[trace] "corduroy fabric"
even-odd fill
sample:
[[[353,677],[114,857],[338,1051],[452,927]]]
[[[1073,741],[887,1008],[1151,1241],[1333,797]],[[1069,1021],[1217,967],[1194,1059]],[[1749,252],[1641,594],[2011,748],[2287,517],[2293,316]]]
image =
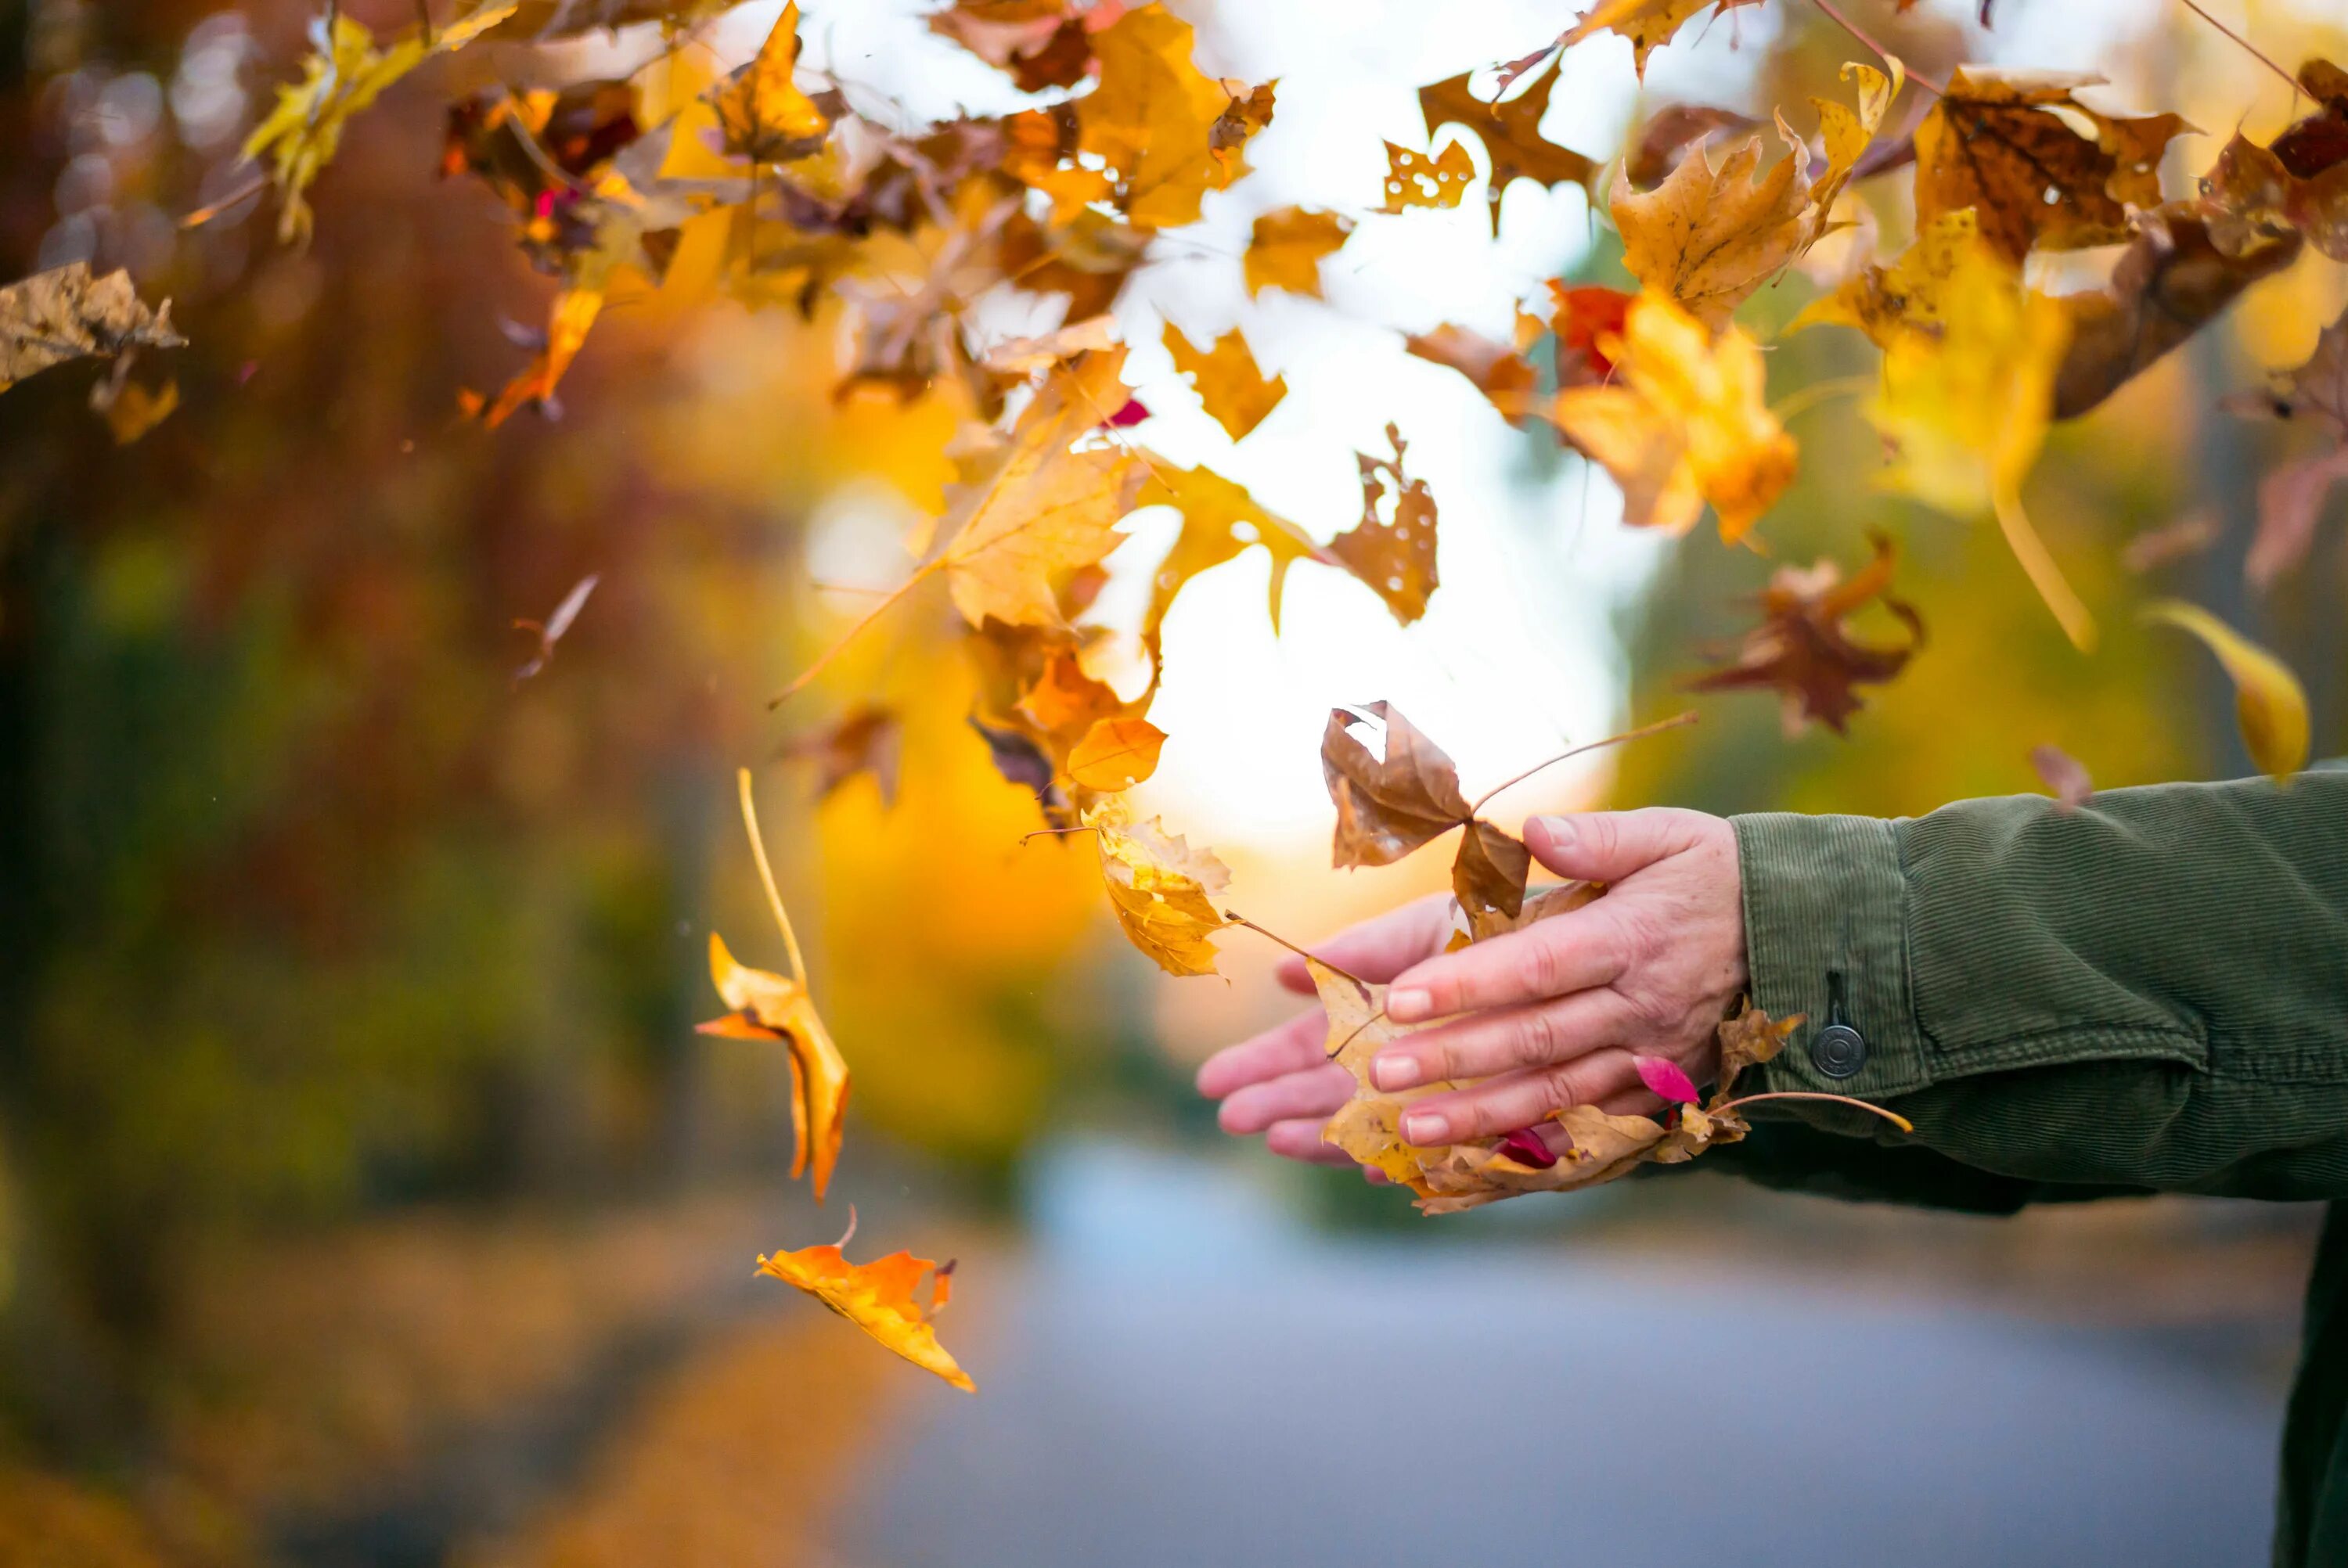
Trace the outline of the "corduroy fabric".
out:
[[[1771,814],[1736,818],[1752,988],[1762,1009],[1807,1019],[1778,1058],[1739,1087],[1845,1093],[1893,1108],[1915,1123],[1912,1138],[1859,1111],[1795,1104],[1740,1148],[1722,1149],[1723,1164],[1773,1185],[1998,1213],[2036,1202],[2165,1190],[2292,1200],[2348,1198],[2348,771],[2302,774],[2287,790],[2262,780],[2104,792],[2073,813],[2038,795],[1967,802],[1912,821]],[[2308,1341],[2287,1431],[2275,1563],[2284,1568],[2348,1563],[2348,1222],[2337,1209],[2311,1283]],[[1850,1078],[1829,1078],[1808,1054],[1838,973],[1844,1019],[1869,1041],[1866,1063]]]

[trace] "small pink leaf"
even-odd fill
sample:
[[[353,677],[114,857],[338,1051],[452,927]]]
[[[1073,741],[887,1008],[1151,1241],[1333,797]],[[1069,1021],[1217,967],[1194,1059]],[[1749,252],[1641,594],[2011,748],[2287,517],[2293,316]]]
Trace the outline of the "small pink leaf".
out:
[[[1695,1087],[1685,1072],[1676,1064],[1658,1057],[1634,1055],[1633,1062],[1643,1081],[1650,1091],[1668,1102],[1682,1104],[1695,1104],[1700,1100]]]
[[[1111,428],[1128,428],[1150,416],[1150,410],[1137,398],[1131,399],[1102,423]]]
[[[1555,1165],[1558,1157],[1549,1147],[1534,1128],[1525,1128],[1514,1131],[1502,1136],[1498,1143],[1498,1151],[1519,1163],[1537,1168],[1546,1169]]]

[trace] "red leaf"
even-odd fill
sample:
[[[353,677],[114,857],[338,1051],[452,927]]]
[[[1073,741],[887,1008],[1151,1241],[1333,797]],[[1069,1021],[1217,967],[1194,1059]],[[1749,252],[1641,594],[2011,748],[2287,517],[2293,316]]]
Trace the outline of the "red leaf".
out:
[[[1695,1087],[1685,1072],[1676,1064],[1658,1057],[1634,1055],[1633,1061],[1642,1081],[1650,1091],[1667,1101],[1681,1104],[1695,1104],[1700,1100]]]
[[[1514,1131],[1502,1136],[1498,1150],[1520,1164],[1545,1169],[1555,1166],[1558,1157],[1532,1127]]]

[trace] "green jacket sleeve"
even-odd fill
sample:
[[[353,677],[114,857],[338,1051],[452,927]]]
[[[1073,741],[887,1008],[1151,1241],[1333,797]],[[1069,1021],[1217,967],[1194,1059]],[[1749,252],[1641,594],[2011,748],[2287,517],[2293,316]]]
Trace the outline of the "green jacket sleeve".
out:
[[[1858,1111],[1797,1102],[1784,1106],[1811,1129],[1941,1157],[1909,1167],[1832,1161],[1810,1142],[1813,1170],[1840,1163],[1881,1186],[1885,1168],[1945,1172],[1942,1162],[2024,1186],[1981,1186],[1982,1207],[2078,1186],[2295,1198],[2348,1197],[2348,773],[2318,770],[2281,789],[2266,780],[2108,791],[2070,814],[2038,795],[1965,802],[1915,820],[1766,814],[1736,818],[1755,1000],[1773,1016],[1807,1018],[1782,1054],[1739,1087],[1848,1094],[1897,1110],[1916,1125],[1911,1138]],[[1864,1049],[1836,1050],[1819,1033],[1838,1020],[1857,1031]]]

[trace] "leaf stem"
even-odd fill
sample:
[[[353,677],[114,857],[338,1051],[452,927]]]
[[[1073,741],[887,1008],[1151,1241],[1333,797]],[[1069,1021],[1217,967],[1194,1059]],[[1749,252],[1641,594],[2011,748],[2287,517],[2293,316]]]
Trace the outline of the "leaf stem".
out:
[[[757,818],[750,769],[737,767],[737,790],[741,812],[759,875],[787,948],[795,981],[804,989],[808,983],[802,952],[779,894]]]
[[[1529,768],[1488,790],[1470,805],[1468,819],[1472,821],[1489,801],[1507,790],[1557,764],[1587,752],[1648,736],[1667,730],[1696,723],[1699,716],[1695,710],[1688,710],[1667,719],[1617,734],[1570,748]]]
[[[1707,1115],[1722,1114],[1746,1105],[1772,1101],[1803,1101],[1834,1102],[1863,1110],[1888,1120],[1905,1132],[1913,1133],[1913,1124],[1907,1119],[1881,1107],[1850,1097],[1829,1093],[1805,1091],[1771,1091],[1742,1097],[1719,1105],[1704,1108]]]
[[[2290,85],[2295,105],[2302,91],[2298,79],[2273,59],[2214,15],[2195,0],[2180,0],[2184,5]]]
[[[1220,912],[1226,922],[1251,929],[1292,953],[1327,968],[1367,990],[1370,983],[1327,959],[1313,954],[1232,910],[1227,909]]]
[[[1895,57],[1879,43],[1844,15],[1833,0],[1814,0],[1821,11],[1888,66],[1895,64]],[[1899,68],[1905,73],[1906,79],[1943,98],[1949,92],[1945,86],[1908,67],[1904,62],[1898,62]]]
[[[942,555],[920,565],[902,583],[881,597],[854,625],[839,637],[767,704],[769,711],[778,708],[808,685],[837,659],[856,638],[914,588],[942,567],[948,559]]]

